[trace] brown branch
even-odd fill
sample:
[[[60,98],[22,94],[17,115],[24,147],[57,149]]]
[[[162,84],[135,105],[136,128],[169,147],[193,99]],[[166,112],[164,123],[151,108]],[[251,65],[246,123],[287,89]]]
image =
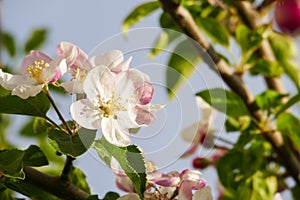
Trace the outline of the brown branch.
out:
[[[89,196],[89,195],[81,190],[73,184],[68,180],[61,179],[60,177],[55,177],[47,175],[29,167],[24,167],[23,171],[24,170],[26,177],[24,181],[37,187],[45,191],[62,199],[69,200],[87,200]]]
[[[250,28],[254,30],[260,26],[260,18],[259,14],[248,1],[236,1],[235,6],[245,24]],[[261,44],[259,51],[262,58],[264,58],[264,59],[272,62],[276,61],[274,54],[269,42],[265,39]],[[269,89],[275,90],[281,93],[286,93],[286,91],[282,82],[279,78],[275,77],[265,77],[265,81]]]
[[[262,121],[266,118],[262,113],[255,104],[253,96],[248,88],[245,84],[239,77],[232,73],[229,67],[225,61],[221,58],[218,55],[212,46],[211,47],[202,33],[199,29],[189,11],[182,6],[175,0],[159,0],[164,11],[170,15],[172,19],[182,30],[185,33],[199,44],[202,47],[198,47],[199,53],[212,70],[220,74],[225,83],[236,93],[241,97],[246,104],[248,108],[251,113],[257,120]],[[280,158],[285,159],[282,163],[288,170],[298,184],[300,186],[300,164],[297,158],[292,150],[288,146],[284,145],[283,137],[280,132],[276,131],[270,131],[265,134],[267,138],[273,146],[275,150],[278,154]],[[277,89],[281,91],[282,87],[278,81],[272,78],[270,82],[275,85]],[[253,20],[248,22],[250,26],[257,26],[257,21]],[[268,126],[269,130],[274,130],[274,124],[270,123]],[[256,20],[258,16],[254,15],[250,17],[252,17]],[[207,58],[208,54],[212,59]],[[265,48],[270,48],[266,46]]]
[[[61,178],[65,180],[69,180],[69,173],[71,172],[73,165],[73,161],[76,159],[70,156],[67,156],[63,170],[61,176]]]

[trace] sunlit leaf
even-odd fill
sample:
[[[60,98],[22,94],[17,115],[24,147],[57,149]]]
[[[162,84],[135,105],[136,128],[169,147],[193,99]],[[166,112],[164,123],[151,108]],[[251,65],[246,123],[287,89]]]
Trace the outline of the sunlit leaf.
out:
[[[229,35],[226,30],[222,25],[221,23],[216,20],[212,18],[198,18],[197,21],[197,23],[202,30],[216,43],[220,44],[227,47],[229,46]]]
[[[192,74],[200,61],[200,58],[198,53],[196,49],[193,45],[190,40],[184,40],[175,47],[169,60],[166,75],[166,82],[168,94],[170,99],[174,99],[176,93],[180,87]]]
[[[142,4],[138,6],[133,10],[130,13],[125,19],[123,22],[122,27],[122,32],[125,33],[129,30],[131,26],[132,26],[151,13],[160,7],[159,3],[156,1],[151,1]]]
[[[300,93],[298,93],[298,94],[289,99],[288,102],[287,102],[280,107],[280,108],[276,110],[275,114],[275,118],[276,117],[281,114],[281,113],[285,111],[292,106],[300,101]]]
[[[134,185],[135,189],[141,198],[142,200],[143,198],[144,192],[146,188],[146,171],[144,158],[141,151],[137,146],[133,145],[132,145],[125,147],[119,147],[109,143],[103,136],[100,140],[96,140],[94,144],[94,148],[97,152],[101,159],[102,158],[104,157],[100,155],[104,152],[106,154],[105,158],[106,165],[107,163],[110,167],[110,159],[113,157],[117,160],[124,171],[129,178],[130,178]]]
[[[225,90],[221,88],[215,88],[213,89],[205,90],[197,93],[196,95],[202,98],[209,104],[214,108],[226,114],[231,117],[237,117],[242,116],[249,115],[248,109],[247,108],[243,101],[239,96],[234,93],[230,91]]]
[[[36,29],[32,31],[31,34],[27,40],[25,44],[24,49],[25,53],[28,53],[32,50],[36,50],[38,49],[45,43],[47,35],[47,30],[45,29]]]
[[[266,91],[256,96],[256,103],[260,109],[261,108],[263,110],[270,111],[273,109],[274,109],[282,104],[281,101],[281,99],[289,95],[285,94],[282,94],[276,91],[272,90],[266,90]]]
[[[292,140],[297,146],[299,149],[300,147],[300,136],[299,132],[300,128],[300,120],[296,117],[293,115],[289,113],[281,113],[277,118],[277,127],[283,135],[289,136]]]
[[[2,32],[1,39],[3,48],[7,50],[8,54],[12,57],[14,57],[16,53],[16,45],[14,37],[9,33],[7,32]]]
[[[69,175],[70,180],[72,183],[83,191],[89,194],[90,194],[90,190],[89,185],[86,180],[86,175],[78,168],[73,167]]]

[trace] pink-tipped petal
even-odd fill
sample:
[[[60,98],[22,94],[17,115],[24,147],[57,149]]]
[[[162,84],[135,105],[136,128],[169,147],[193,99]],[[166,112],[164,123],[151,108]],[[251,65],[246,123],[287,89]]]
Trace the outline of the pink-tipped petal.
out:
[[[193,196],[193,200],[213,200],[212,194],[211,187],[207,186],[205,187],[200,189],[196,191],[194,195]]]
[[[154,89],[151,83],[147,82],[142,83],[141,85],[137,86],[137,91],[140,93],[139,104],[144,105],[149,104],[152,99],[152,94],[153,96]]]
[[[123,54],[121,51],[117,50],[110,50],[112,51],[108,51],[96,56],[92,57],[90,60],[92,65],[95,66],[103,65],[107,66],[110,70],[114,68],[123,62],[124,58]]]
[[[35,60],[37,62],[44,61],[45,63],[49,63],[51,62],[51,58],[43,53],[39,51],[35,50],[33,50],[29,53],[31,54],[26,55],[22,62],[21,67],[21,73],[24,74],[29,66],[34,64]]]

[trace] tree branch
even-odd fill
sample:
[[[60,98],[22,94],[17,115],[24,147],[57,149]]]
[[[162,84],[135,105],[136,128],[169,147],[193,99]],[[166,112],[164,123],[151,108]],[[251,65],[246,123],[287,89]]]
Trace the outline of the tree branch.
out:
[[[259,13],[255,10],[253,8],[252,4],[246,1],[236,1],[235,6],[245,24],[250,28],[254,30],[260,26],[260,18]],[[272,62],[276,61],[274,54],[269,42],[265,39],[261,44],[259,51],[262,58],[264,58],[264,59]],[[275,77],[265,77],[265,81],[269,89],[275,90],[281,93],[286,93],[286,91],[282,82],[279,78]]]
[[[76,159],[70,156],[67,156],[63,170],[61,176],[61,178],[65,180],[69,180],[68,175],[69,177],[69,173],[71,172],[73,165],[73,161]]]
[[[84,192],[73,184],[68,180],[65,180],[59,177],[55,177],[47,175],[29,167],[24,167],[23,171],[24,170],[26,177],[24,181],[37,187],[40,188],[45,191],[62,199],[69,200],[87,200],[89,196],[88,194]]]
[[[193,18],[187,9],[182,6],[175,0],[159,0],[164,11],[168,13],[176,24],[181,28],[184,33],[185,33],[199,44],[202,48],[198,47],[199,54],[212,70],[220,74],[225,83],[236,93],[243,99],[252,115],[258,120],[261,121],[266,118],[260,110],[259,111],[256,105],[255,106],[254,98],[249,89],[245,84],[239,77],[232,73],[229,67],[225,61],[221,58],[218,55],[211,45],[210,46],[208,42],[202,33],[199,29]],[[279,157],[286,160],[282,160],[282,165],[284,165],[298,184],[300,186],[300,164],[297,159],[294,153],[288,146],[284,144],[283,138],[280,132],[276,131],[268,131],[265,135],[268,140],[273,146]],[[280,91],[282,91],[282,87],[278,81],[278,80],[271,78],[270,83]],[[257,20],[248,21],[250,26],[257,26]],[[274,124],[270,123],[268,126],[269,130],[276,130]],[[256,14],[250,17],[257,18]],[[266,51],[267,46],[265,46],[263,51]],[[211,58],[207,58],[209,54]]]

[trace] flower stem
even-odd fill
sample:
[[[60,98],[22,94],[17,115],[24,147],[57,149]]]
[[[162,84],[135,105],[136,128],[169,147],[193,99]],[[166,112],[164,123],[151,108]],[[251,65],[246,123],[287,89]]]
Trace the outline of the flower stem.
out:
[[[67,156],[67,158],[65,162],[65,165],[63,169],[62,173],[60,177],[65,180],[68,180],[68,176],[72,169],[73,164],[73,160],[74,160],[76,159],[70,156]]]
[[[217,135],[213,135],[214,138],[228,144],[233,146],[234,144],[234,143],[224,138],[216,136]]]
[[[45,91],[45,92],[53,107],[59,118],[67,131],[70,136],[73,136],[73,133],[69,127],[67,123],[64,119],[58,108],[55,103],[54,100],[50,94],[48,90]]]

